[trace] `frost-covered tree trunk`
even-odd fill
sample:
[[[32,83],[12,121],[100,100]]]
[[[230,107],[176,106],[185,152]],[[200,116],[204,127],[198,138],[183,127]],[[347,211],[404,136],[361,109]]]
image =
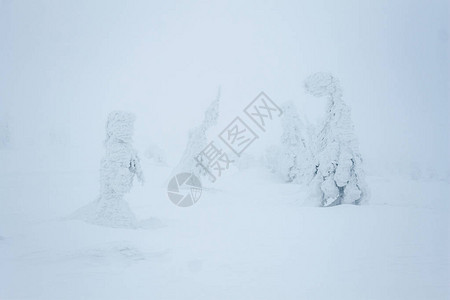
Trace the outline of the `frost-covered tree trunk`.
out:
[[[190,130],[187,144],[185,150],[181,159],[177,166],[173,169],[172,175],[174,175],[183,172],[188,172],[193,174],[199,177],[205,175],[205,171],[200,167],[195,159],[207,145],[207,131],[212,127],[217,124],[219,114],[220,94],[220,88],[219,90],[216,99],[211,103],[205,113],[204,119],[201,125],[197,126]]]
[[[133,114],[126,112],[116,111],[109,114],[106,129],[107,134],[105,142],[105,154],[101,162],[100,175],[100,195],[98,199],[77,211],[72,217],[96,224],[113,227],[136,227],[136,221],[135,217],[123,196],[131,190],[135,176],[139,181],[143,182],[143,177],[139,158],[132,146],[133,125],[135,118]]]
[[[318,134],[316,143],[317,151],[317,167],[314,181],[318,188],[321,199],[321,204],[324,206],[336,205],[345,203],[350,204],[359,204],[367,197],[367,191],[362,168],[362,160],[358,148],[357,140],[355,136],[349,107],[342,101],[342,92],[340,88],[339,83],[332,75],[324,73],[316,73],[307,78],[305,82],[305,87],[308,92],[317,97],[325,96],[328,98],[327,113],[323,126]]]
[[[283,105],[283,114],[281,118],[283,132],[281,138],[281,147],[279,147],[278,155],[276,155],[276,162],[271,164],[276,168],[277,173],[287,182],[292,182],[304,184],[309,182],[313,177],[315,165],[308,141],[306,129],[299,115],[295,106],[291,101]]]

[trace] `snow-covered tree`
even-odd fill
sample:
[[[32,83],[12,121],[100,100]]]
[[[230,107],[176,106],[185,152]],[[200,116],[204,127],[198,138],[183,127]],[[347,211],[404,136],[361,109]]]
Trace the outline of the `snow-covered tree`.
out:
[[[293,102],[289,102],[282,105],[283,114],[281,117],[282,129],[282,133],[280,146],[275,148],[270,148],[266,154],[269,164],[271,169],[287,182],[292,182],[304,184],[309,182],[313,177],[315,165],[310,147],[306,129],[301,119]]]
[[[307,78],[305,82],[306,91],[315,96],[320,97],[324,96],[328,98],[326,117],[322,127],[318,133],[316,142],[317,152],[316,156],[317,164],[314,181],[317,186],[323,206],[337,205],[345,203],[352,204],[358,204],[367,198],[367,192],[362,165],[362,159],[358,149],[358,143],[355,135],[349,107],[342,101],[342,92],[337,79],[331,75],[326,73],[316,73]]]
[[[263,159],[265,166],[273,172],[278,174],[278,161],[280,150],[280,146],[276,145],[271,145],[265,151]]]
[[[283,173],[287,182],[307,183],[311,180],[314,172],[314,162],[307,133],[306,128],[299,115],[296,106],[291,101],[283,105],[283,114],[281,119],[283,131],[281,138],[282,153],[281,167],[285,169]]]
[[[180,161],[171,174],[174,175],[183,172],[189,172],[199,177],[205,175],[204,169],[200,167],[195,159],[207,145],[207,131],[212,127],[217,124],[219,114],[220,92],[220,88],[219,90],[216,99],[211,103],[205,112],[203,122],[198,126],[190,130],[187,144],[183,155]]]
[[[78,210],[72,217],[96,224],[113,227],[136,227],[136,219],[128,204],[124,199],[124,195],[131,190],[135,176],[142,184],[143,176],[139,158],[132,145],[132,136],[133,136],[135,116],[131,113],[120,111],[114,111],[109,114],[106,129],[105,154],[101,162],[100,175],[100,195],[97,200]]]

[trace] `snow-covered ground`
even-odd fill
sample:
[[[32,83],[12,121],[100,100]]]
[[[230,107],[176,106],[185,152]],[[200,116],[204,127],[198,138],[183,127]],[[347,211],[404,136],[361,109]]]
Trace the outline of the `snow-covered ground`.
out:
[[[152,165],[145,159],[146,185],[134,188],[127,198],[133,210],[142,222],[141,229],[113,229],[64,218],[98,194],[98,172],[8,173],[0,176],[0,299],[448,299],[450,295],[449,203],[450,185],[448,181],[422,180],[368,176],[367,180],[371,190],[370,203],[360,206],[346,205],[324,208],[310,206],[305,190],[298,185],[282,183],[266,170],[255,167],[240,171],[234,170],[204,190],[200,201],[190,208],[179,208],[171,203],[166,194],[167,180],[172,168]]]

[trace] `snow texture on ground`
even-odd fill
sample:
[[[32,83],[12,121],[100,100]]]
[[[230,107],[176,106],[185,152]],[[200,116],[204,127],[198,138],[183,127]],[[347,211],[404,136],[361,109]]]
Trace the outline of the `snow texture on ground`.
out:
[[[325,208],[312,206],[304,189],[298,185],[281,183],[266,170],[257,168],[232,171],[214,184],[208,184],[199,202],[190,208],[178,208],[167,199],[166,184],[172,169],[164,166],[146,165],[146,184],[133,190],[127,198],[141,225],[141,229],[114,229],[66,219],[74,210],[94,199],[98,192],[98,174],[94,172],[52,173],[10,173],[0,175],[0,299],[446,299],[450,298],[449,245],[449,181],[415,180],[368,176],[368,182],[372,192],[369,204],[360,206],[347,205]]]

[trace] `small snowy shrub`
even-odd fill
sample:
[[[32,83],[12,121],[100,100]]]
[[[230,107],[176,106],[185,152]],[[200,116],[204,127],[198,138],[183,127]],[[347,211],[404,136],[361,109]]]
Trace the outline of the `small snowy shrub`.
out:
[[[166,158],[162,149],[160,149],[157,145],[153,144],[151,144],[144,153],[144,156],[152,162],[152,163],[162,165],[166,165]]]
[[[254,167],[255,167],[261,164],[261,161],[254,156],[250,154],[246,153],[242,153],[241,155],[234,160],[233,164],[239,171],[247,169]]]
[[[279,146],[272,145],[266,149],[264,156],[264,162],[266,167],[270,169],[272,173],[278,173],[278,159],[280,151]]]

